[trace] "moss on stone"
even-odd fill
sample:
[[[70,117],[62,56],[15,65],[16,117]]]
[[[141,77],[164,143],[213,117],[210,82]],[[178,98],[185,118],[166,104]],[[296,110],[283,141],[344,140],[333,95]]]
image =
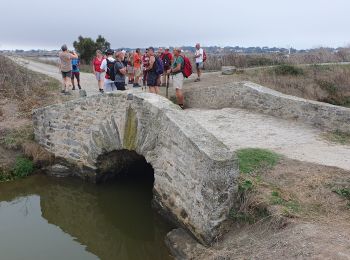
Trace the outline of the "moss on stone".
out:
[[[131,150],[135,150],[136,148],[137,127],[138,125],[137,120],[136,113],[130,106],[127,111],[126,121],[125,125],[124,136],[123,145],[125,149]]]

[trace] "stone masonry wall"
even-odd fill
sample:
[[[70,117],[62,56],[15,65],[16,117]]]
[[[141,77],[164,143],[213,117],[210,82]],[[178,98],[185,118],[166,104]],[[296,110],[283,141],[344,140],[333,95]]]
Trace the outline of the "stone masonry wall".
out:
[[[219,109],[229,107],[235,107],[247,109],[283,118],[296,120],[322,128],[329,130],[337,130],[349,132],[350,118],[350,108],[336,106],[320,102],[309,100],[287,95],[281,93],[250,82],[234,82],[218,86],[193,88],[185,90],[185,102],[187,107],[198,108]]]
[[[201,241],[209,244],[219,233],[220,224],[224,221],[233,202],[233,197],[237,187],[238,168],[235,155],[225,146],[200,126],[192,119],[184,114],[179,108],[163,97],[147,93],[134,94],[132,99],[128,101],[128,94],[124,92],[93,96],[35,110],[33,114],[35,137],[40,144],[70,165],[74,166],[74,174],[92,181],[96,181],[96,161],[99,155],[116,150],[126,149],[135,151],[144,157],[153,167],[155,180],[154,187],[155,199],[162,209],[171,213],[173,217],[190,231]]]

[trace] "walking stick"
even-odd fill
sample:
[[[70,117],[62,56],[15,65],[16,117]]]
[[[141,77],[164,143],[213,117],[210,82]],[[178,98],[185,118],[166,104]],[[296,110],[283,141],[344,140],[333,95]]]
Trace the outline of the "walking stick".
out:
[[[171,75],[167,74],[167,78],[166,89],[166,98],[168,98],[168,90],[169,86],[170,76]]]

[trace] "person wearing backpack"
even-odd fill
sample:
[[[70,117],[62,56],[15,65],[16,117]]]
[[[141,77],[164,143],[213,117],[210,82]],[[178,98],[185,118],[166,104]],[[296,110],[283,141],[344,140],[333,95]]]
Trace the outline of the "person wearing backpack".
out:
[[[125,85],[125,81],[127,72],[127,68],[124,66],[123,62],[125,54],[121,51],[120,51],[116,53],[116,58],[114,70],[115,72],[115,79],[114,83],[117,89],[122,91],[126,90]]]
[[[114,68],[115,64],[115,60],[113,57],[114,51],[110,49],[107,49],[106,54],[106,59],[103,60],[100,67],[101,71],[101,72],[105,72],[104,91],[109,92],[116,90],[116,87],[114,83],[115,77],[115,72]]]
[[[197,76],[197,80],[196,78],[195,82],[199,82],[200,80],[201,75],[201,71],[203,68],[203,62],[204,54],[204,50],[201,48],[199,43],[197,43],[195,47],[196,47],[195,58],[196,66]]]
[[[179,48],[174,48],[173,52],[174,56],[174,59],[170,69],[169,68],[168,73],[172,75],[173,83],[173,87],[175,88],[176,94],[177,102],[180,107],[180,108],[184,109],[184,98],[182,90],[184,79],[183,68],[184,70],[185,64],[185,60],[183,56],[181,56],[181,49]]]
[[[161,57],[163,63],[164,69],[164,71],[168,71],[171,67],[173,57],[169,50],[169,47],[166,47],[164,52]],[[168,86],[169,82],[169,74],[165,73],[163,73],[162,82],[162,86]]]
[[[160,58],[155,56],[154,50],[153,46],[148,48],[149,60],[149,65],[147,68],[147,86],[149,87],[149,91],[152,93],[158,94],[159,92],[159,77],[164,71]]]
[[[71,77],[72,87],[73,85],[72,90],[75,90],[74,78],[78,79],[77,80],[77,84],[79,89],[81,89],[80,82],[80,60],[79,58],[75,58],[71,60],[72,66],[72,73]],[[69,52],[72,54],[75,54],[75,52],[73,51]]]

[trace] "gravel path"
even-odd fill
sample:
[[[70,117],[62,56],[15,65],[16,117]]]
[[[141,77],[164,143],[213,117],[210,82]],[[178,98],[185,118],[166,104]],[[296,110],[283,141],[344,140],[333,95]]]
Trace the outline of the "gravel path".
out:
[[[185,110],[185,112],[225,144],[233,151],[242,148],[249,148],[253,147],[270,149],[289,158],[329,166],[335,166],[343,169],[350,170],[350,146],[331,143],[323,139],[321,130],[299,123],[293,121],[289,121],[266,115],[256,113],[241,109],[231,108],[216,110],[192,109]]]
[[[283,155],[289,158],[329,166],[334,166],[348,170],[350,170],[350,146],[331,143],[322,138],[322,131],[304,124],[285,120],[270,116],[251,112],[246,110],[233,108],[219,109],[221,110],[189,109],[185,110],[185,113],[190,116],[225,144],[233,151],[242,148],[254,147],[270,149]],[[28,69],[48,75],[61,81],[61,75],[57,67],[37,62],[16,58],[16,62],[24,64]],[[93,74],[86,73],[81,73],[81,85],[86,91],[88,95],[98,94],[98,90],[97,83]],[[217,73],[207,73],[202,76],[205,80],[199,83],[192,83],[192,80],[186,82],[188,87],[210,84],[217,85],[229,79]],[[142,91],[138,89],[134,91]]]
[[[16,58],[11,57],[14,61],[31,70],[37,72],[45,74],[54,78],[60,81],[62,81],[62,77],[58,67],[51,65],[30,60],[26,60],[21,58],[16,57]],[[81,80],[81,84],[82,88],[86,91],[88,96],[90,95],[99,94],[98,89],[97,82],[94,75],[91,73],[85,73],[81,72],[80,74]]]

